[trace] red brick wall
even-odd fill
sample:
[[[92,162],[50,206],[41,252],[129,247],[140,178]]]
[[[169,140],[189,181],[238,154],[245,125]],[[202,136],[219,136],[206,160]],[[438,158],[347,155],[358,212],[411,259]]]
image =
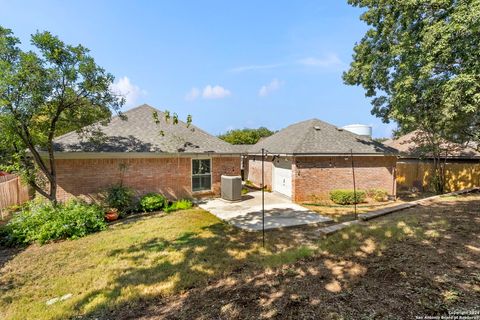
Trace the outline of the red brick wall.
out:
[[[213,168],[212,177],[212,187],[214,195],[220,195],[221,191],[221,175],[234,176],[241,176],[240,167],[240,156],[238,157],[214,157],[212,160],[212,170]]]
[[[343,157],[296,157],[292,167],[292,199],[297,202],[311,201],[317,199],[328,199],[330,191],[336,189],[353,189],[353,184],[351,164],[351,159]],[[386,157],[369,157],[360,156],[354,157],[355,167],[356,185],[357,189],[362,190],[373,188],[383,189],[390,194],[396,194],[394,179],[394,168],[396,164],[396,157],[392,156]]]
[[[87,198],[123,180],[123,184],[134,189],[140,194],[151,192],[158,192],[172,199],[196,196],[191,192],[191,158],[182,157],[178,158],[163,158],[125,159],[56,159],[57,167],[58,200],[63,201],[73,196]],[[240,175],[240,157],[212,157],[212,186],[213,192],[202,193],[220,195],[220,174],[235,175]],[[121,165],[126,168],[122,176]]]
[[[253,160],[253,156],[251,156],[248,161],[248,169],[246,179],[249,180],[257,186],[261,187],[262,177],[262,164],[261,157],[257,156],[255,160]],[[264,164],[264,182],[268,189],[272,189],[272,166],[271,157],[266,157]]]

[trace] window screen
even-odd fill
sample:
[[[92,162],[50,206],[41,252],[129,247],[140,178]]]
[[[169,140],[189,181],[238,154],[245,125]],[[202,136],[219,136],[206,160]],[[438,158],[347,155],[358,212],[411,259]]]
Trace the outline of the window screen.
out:
[[[192,191],[196,191],[211,190],[211,159],[192,159]]]

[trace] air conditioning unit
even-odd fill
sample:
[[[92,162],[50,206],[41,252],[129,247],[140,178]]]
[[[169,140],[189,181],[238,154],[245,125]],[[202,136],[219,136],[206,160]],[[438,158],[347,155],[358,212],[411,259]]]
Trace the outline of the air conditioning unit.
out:
[[[240,176],[226,176],[222,175],[221,178],[221,195],[222,199],[230,201],[237,201],[241,200],[242,185],[242,181]]]

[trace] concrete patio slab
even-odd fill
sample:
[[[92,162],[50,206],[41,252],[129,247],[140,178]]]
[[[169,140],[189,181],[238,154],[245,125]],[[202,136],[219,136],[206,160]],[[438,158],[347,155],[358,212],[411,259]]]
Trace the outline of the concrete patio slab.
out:
[[[220,199],[208,200],[198,205],[203,209],[210,212],[221,219],[239,228],[250,231],[257,231],[262,230],[262,218],[261,191],[256,191],[243,196],[243,200],[238,202],[230,202]],[[288,199],[280,195],[273,193],[265,192],[265,229],[271,229],[320,223],[333,221],[331,219],[314,212],[292,202]]]

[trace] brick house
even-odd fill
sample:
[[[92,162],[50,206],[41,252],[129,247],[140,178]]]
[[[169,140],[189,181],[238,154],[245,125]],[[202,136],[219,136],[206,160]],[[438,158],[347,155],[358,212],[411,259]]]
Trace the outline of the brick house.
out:
[[[369,137],[361,136],[316,119],[312,119],[294,124],[260,141],[249,149],[245,177],[256,185],[261,185],[261,148],[267,149],[267,156],[264,163],[265,181],[266,188],[284,195],[297,202],[305,202],[328,198],[330,190],[339,189],[353,189],[351,150],[353,154],[357,189],[362,190],[374,188],[386,190],[391,196],[396,194],[395,170],[397,157],[396,150],[374,141]]]
[[[75,131],[54,139],[58,190],[58,200],[65,200],[73,196],[87,198],[113,185],[121,183],[136,190],[140,194],[151,192],[158,192],[172,199],[220,195],[220,175],[240,175],[240,154],[229,144],[192,125],[180,121],[175,125],[166,121],[163,113],[148,105],[142,105],[124,113],[126,120],[116,116],[105,126],[100,126],[101,134],[80,135]],[[154,122],[153,112],[158,112],[159,123]]]

